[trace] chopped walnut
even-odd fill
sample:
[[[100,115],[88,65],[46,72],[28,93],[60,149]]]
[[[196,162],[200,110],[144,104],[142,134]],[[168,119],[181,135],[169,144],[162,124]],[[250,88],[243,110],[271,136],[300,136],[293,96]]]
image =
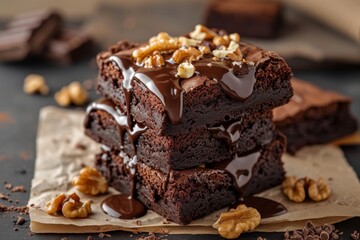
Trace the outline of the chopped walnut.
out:
[[[159,35],[150,38],[149,41],[150,44],[158,41],[169,41],[167,40],[171,39],[171,37],[168,33],[164,32],[160,32],[160,33],[157,34]]]
[[[162,55],[158,54],[156,54],[151,56],[150,56],[145,59],[144,62],[144,67],[147,68],[154,68],[163,66],[165,63],[164,59],[163,59]]]
[[[192,32],[190,32],[190,36],[192,39],[201,40],[205,40],[214,38],[217,34],[206,27],[200,24],[195,26],[195,30]]]
[[[240,42],[240,35],[237,33],[233,33],[229,35],[229,38],[233,41],[238,42],[236,43]]]
[[[217,46],[223,46],[227,47],[229,44],[231,39],[230,38],[228,35],[223,35],[225,36],[215,36],[213,39],[213,43]]]
[[[72,185],[76,187],[78,191],[82,192],[83,193],[93,195],[97,195],[105,193],[108,191],[108,185],[107,181],[101,174],[101,173],[94,168],[90,167],[87,166],[80,171],[80,175],[73,178],[72,181]]]
[[[308,184],[308,194],[311,200],[316,201],[316,202],[321,201],[326,199],[330,196],[331,192],[331,190],[327,183],[325,182],[323,178],[319,178],[318,181],[312,180],[314,179],[309,179]]]
[[[79,106],[80,106],[86,103],[88,99],[88,95],[87,92],[82,86],[79,82],[76,81],[71,83],[67,86],[63,87],[60,91],[56,92],[54,97],[56,101],[59,105],[64,107],[69,106],[72,104]]]
[[[207,46],[202,46],[204,45],[198,47],[199,51],[203,54],[207,54],[211,52],[210,48]]]
[[[323,178],[320,178],[316,181],[307,177],[298,179],[295,177],[287,177],[282,184],[283,192],[289,199],[295,202],[303,202],[307,194],[311,200],[316,201],[321,201],[326,199],[330,196],[331,192],[330,188],[324,180]]]
[[[43,95],[47,95],[49,92],[49,88],[47,85],[43,76],[36,74],[29,74],[24,80],[23,91],[28,94],[34,94],[39,93]]]
[[[181,46],[189,47],[193,47],[198,45],[202,42],[198,40],[197,40],[184,37],[179,37],[179,41]]]
[[[202,53],[198,50],[192,47],[188,47],[190,48],[179,49],[174,52],[172,56],[172,58],[176,63],[180,63],[185,60],[191,61],[195,61],[199,59],[202,55]]]
[[[195,66],[188,62],[184,62],[178,65],[177,72],[176,76],[180,78],[189,78],[193,76],[195,71]]]
[[[302,202],[304,201],[306,197],[305,186],[305,179],[299,179],[299,180],[295,177],[287,177],[282,184],[283,192],[291,201],[298,202]]]
[[[45,211],[50,215],[55,215],[61,212],[61,211],[63,204],[64,200],[66,199],[66,195],[65,194],[61,194],[57,196],[56,196],[53,198],[48,202],[47,203],[45,207]]]
[[[230,209],[228,212],[222,213],[217,221],[213,226],[216,230],[217,228],[219,233],[222,237],[229,239],[234,239],[240,236],[241,233],[253,230],[260,224],[261,217],[259,212],[254,208],[248,207],[242,204],[235,209]]]
[[[229,45],[226,49],[220,47],[219,49],[216,49],[212,51],[213,55],[218,58],[223,58],[228,57],[232,60],[234,61],[238,61],[242,60],[243,57],[239,47],[239,44],[233,41],[231,41]]]
[[[62,207],[62,212],[65,217],[70,218],[85,218],[92,212],[91,207],[91,201],[86,201],[85,203],[81,202],[79,196],[75,193],[73,193],[66,199],[65,200]]]

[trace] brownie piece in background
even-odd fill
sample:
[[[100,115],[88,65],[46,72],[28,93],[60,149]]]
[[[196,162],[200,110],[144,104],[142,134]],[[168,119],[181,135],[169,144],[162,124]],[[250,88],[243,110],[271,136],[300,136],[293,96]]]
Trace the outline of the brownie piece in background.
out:
[[[183,170],[179,171],[175,170],[171,170],[167,175],[142,163],[136,164],[136,176],[137,198],[141,200],[147,207],[163,216],[167,219],[180,224],[186,224],[194,220],[231,204],[237,199],[237,194],[234,188],[241,187],[241,196],[248,196],[257,193],[281,183],[284,177],[284,171],[281,156],[285,150],[285,139],[280,133],[272,141],[257,152],[238,157],[239,160],[252,161],[252,164],[240,164],[238,169],[232,168],[234,174],[239,170],[245,170],[249,173],[240,181],[242,185],[235,185],[235,179],[224,168],[217,165],[213,165]],[[110,185],[116,189],[124,193],[130,193],[131,183],[131,176],[128,169],[124,163],[123,155],[115,151],[104,151],[96,156],[96,167],[107,179]],[[224,165],[230,167],[231,160]],[[242,178],[238,176],[237,181]]]
[[[6,26],[4,30],[0,31],[0,62],[9,62],[20,61],[30,56],[38,55],[43,52],[47,45],[48,41],[58,33],[62,25],[62,20],[59,14],[50,10],[37,10],[39,11],[29,12],[24,14],[20,14],[14,17]]]
[[[70,64],[75,62],[93,53],[94,45],[92,38],[80,29],[70,28],[67,27],[62,29],[55,37],[50,40],[45,51],[42,53],[41,57],[52,61],[53,62],[61,64]]]
[[[151,167],[158,169],[165,173],[169,172],[170,169],[179,170],[194,167],[204,163],[217,162],[231,158],[233,154],[229,145],[234,146],[238,155],[240,155],[262,147],[270,142],[276,134],[271,112],[249,114],[241,116],[235,121],[224,123],[220,125],[207,128],[199,128],[189,133],[180,134],[175,136],[169,136],[157,135],[152,129],[148,128],[139,137],[133,146],[126,131],[119,131],[120,123],[115,120],[121,117],[114,104],[108,100],[101,100],[90,105],[88,109],[85,121],[85,133],[94,140],[114,150],[123,150],[128,156],[135,156],[135,148],[138,161],[145,163]],[[100,110],[95,108],[99,103],[108,107],[109,111]],[[122,138],[124,138],[123,144],[121,148]],[[117,116],[112,116],[114,112]]]
[[[290,68],[280,56],[273,52],[263,50],[253,45],[240,42],[239,45],[242,55],[248,64],[253,63],[252,67],[255,80],[250,96],[240,101],[235,101],[226,93],[218,82],[211,77],[212,73],[210,66],[204,75],[198,74],[188,79],[180,80],[180,86],[184,91],[182,100],[183,104],[181,121],[175,124],[172,123],[161,100],[138,80],[133,81],[132,88],[131,100],[129,108],[130,113],[136,121],[152,129],[159,135],[175,135],[179,133],[191,132],[195,129],[237,119],[238,116],[245,113],[264,112],[288,102],[292,95],[292,91],[290,80],[292,76],[292,72]],[[123,77],[122,72],[113,58],[124,58],[130,66],[127,67],[137,66],[135,62],[128,62],[131,54],[136,45],[122,42],[111,47],[110,50],[99,54],[97,59],[99,68],[99,76],[97,84],[97,88],[102,96],[113,101],[117,105],[126,113],[126,99],[122,85]],[[141,72],[147,70],[140,67]],[[240,68],[240,73],[246,67]]]
[[[264,0],[212,0],[208,5],[204,23],[206,25],[213,28],[220,28],[230,32],[238,32],[241,36],[248,37],[273,38],[277,37],[280,33],[283,25],[283,6],[280,1]]]
[[[289,103],[273,110],[273,119],[277,128],[288,137],[287,151],[293,154],[301,148],[307,145],[319,144],[326,143],[344,136],[354,133],[357,129],[357,122],[351,114],[350,109],[351,99],[338,93],[321,89],[310,83],[296,79],[292,79],[292,83],[294,95]]]

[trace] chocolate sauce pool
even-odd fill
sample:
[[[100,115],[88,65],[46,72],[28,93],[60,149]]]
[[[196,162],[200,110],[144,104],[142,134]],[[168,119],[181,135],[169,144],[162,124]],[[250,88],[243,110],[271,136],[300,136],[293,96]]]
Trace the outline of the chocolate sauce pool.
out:
[[[261,216],[261,218],[268,218],[284,214],[288,211],[287,210],[282,204],[272,200],[260,197],[253,196],[242,198],[241,198],[234,204],[234,208],[240,204],[244,204],[248,207],[251,207],[257,209]]]
[[[115,218],[126,219],[131,219],[138,218],[146,214],[147,210],[145,206],[138,200],[126,194],[121,194],[117,195],[113,195],[107,198],[102,202],[101,206],[104,212],[110,216]]]

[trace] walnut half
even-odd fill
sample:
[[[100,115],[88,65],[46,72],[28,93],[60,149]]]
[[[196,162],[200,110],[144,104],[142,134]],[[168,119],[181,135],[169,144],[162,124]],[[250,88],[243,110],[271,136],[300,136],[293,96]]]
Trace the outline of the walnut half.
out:
[[[106,179],[101,174],[101,173],[94,168],[88,166],[80,170],[80,175],[73,178],[72,181],[72,185],[76,187],[78,191],[82,192],[83,193],[93,195],[97,195],[105,193],[108,191],[108,184]]]
[[[253,230],[260,224],[261,217],[259,212],[254,208],[248,207],[242,204],[235,209],[231,209],[227,212],[221,214],[220,217],[214,225],[213,223],[213,227],[218,230],[219,234],[223,237],[229,239],[234,239],[240,236],[241,233]]]

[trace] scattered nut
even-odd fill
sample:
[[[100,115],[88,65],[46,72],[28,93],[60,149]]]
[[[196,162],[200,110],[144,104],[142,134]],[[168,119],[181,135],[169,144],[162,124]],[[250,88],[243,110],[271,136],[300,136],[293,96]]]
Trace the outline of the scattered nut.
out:
[[[236,61],[240,61],[243,57],[239,47],[239,44],[233,41],[231,41],[226,49],[222,48],[224,46],[220,46],[220,48],[212,51],[213,55],[218,58],[222,58],[229,57],[231,60]]]
[[[184,37],[179,37],[179,41],[181,46],[190,47],[191,45],[191,47],[199,45],[202,42],[198,40],[197,40]]]
[[[45,207],[45,211],[50,215],[55,215],[61,212],[62,207],[63,203],[66,198],[66,196],[65,194],[61,194],[57,196],[56,196],[53,198],[48,202],[47,203]]]
[[[217,34],[206,27],[202,25],[199,24],[195,26],[195,30],[189,34],[192,39],[201,40],[205,40],[214,38]]]
[[[327,183],[325,182],[323,178],[319,178],[318,181],[317,181],[310,179],[309,178],[308,185],[308,194],[311,200],[316,201],[316,202],[321,201],[326,199],[330,196],[331,192],[331,190]]]
[[[323,178],[320,178],[316,181],[307,177],[298,179],[295,177],[287,177],[282,184],[283,192],[289,199],[295,202],[303,202],[308,194],[310,200],[317,201],[321,201],[326,199],[330,196],[331,192],[330,188],[324,180]]]
[[[216,36],[213,38],[213,42],[216,46],[220,46],[222,45],[227,47],[229,45],[230,41],[230,39],[228,35],[223,35],[225,36]]]
[[[199,51],[203,54],[207,54],[211,52],[210,48],[208,46],[204,46],[202,45],[198,47]]]
[[[80,171],[80,176],[77,176],[72,179],[72,185],[76,187],[78,191],[79,191],[86,194],[95,195],[106,193],[108,190],[108,185],[107,181],[101,174],[101,173],[94,168],[87,166]]]
[[[237,33],[233,33],[229,35],[229,38],[233,41],[238,42],[236,43],[240,42],[240,35]]]
[[[188,47],[190,48],[180,49],[177,50],[173,53],[172,58],[176,63],[180,63],[185,60],[191,61],[195,61],[199,59],[202,55],[200,51],[192,47]]]
[[[283,192],[289,199],[295,202],[302,202],[304,201],[306,196],[305,189],[305,180],[303,179],[299,179],[298,181],[296,177],[287,177],[282,184]]]
[[[170,39],[171,37],[168,33],[164,32],[160,32],[160,33],[157,34],[159,35],[150,38],[149,41],[150,44],[158,41],[166,41]]]
[[[85,218],[92,212],[91,207],[91,201],[86,201],[85,203],[81,202],[79,197],[76,193],[72,193],[65,201],[62,207],[62,212],[65,217],[70,218]]]
[[[39,93],[43,95],[47,95],[49,92],[49,88],[46,83],[44,78],[40,75],[36,74],[29,74],[24,80],[23,91],[28,94],[34,94]]]
[[[67,86],[63,87],[60,91],[56,92],[54,97],[57,103],[61,106],[66,107],[71,105],[72,104],[79,106],[81,106],[86,103],[88,99],[88,95],[87,92],[82,86],[79,82],[76,81],[71,83]]]
[[[250,207],[246,207],[246,206],[242,204],[235,209],[230,209],[228,212],[222,213],[217,221],[213,226],[216,230],[217,228],[219,233],[222,237],[229,239],[233,239],[239,237],[241,233],[253,230],[260,224],[261,217],[259,212],[255,209]]]
[[[195,71],[195,69],[194,65],[188,62],[184,62],[178,65],[177,72],[176,77],[183,78],[189,78],[193,76]]]

